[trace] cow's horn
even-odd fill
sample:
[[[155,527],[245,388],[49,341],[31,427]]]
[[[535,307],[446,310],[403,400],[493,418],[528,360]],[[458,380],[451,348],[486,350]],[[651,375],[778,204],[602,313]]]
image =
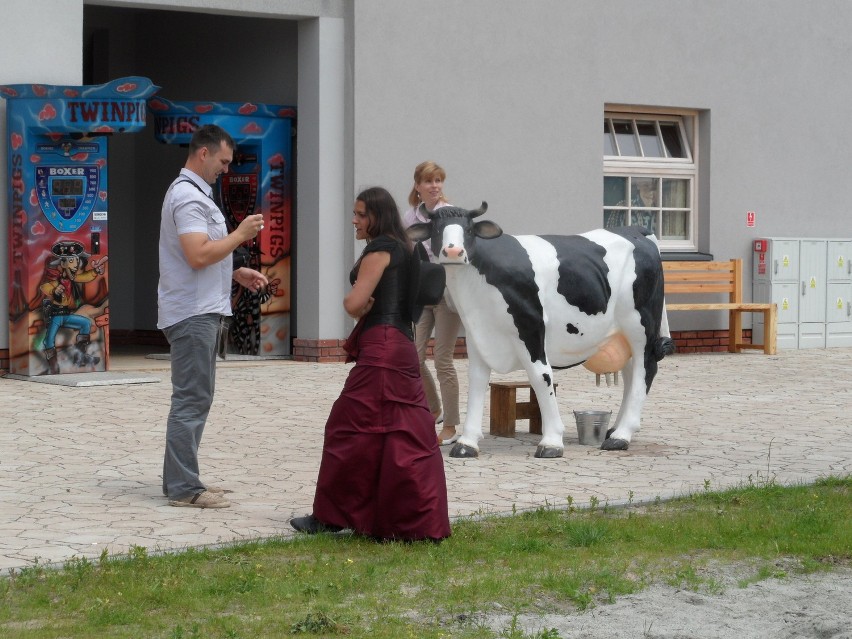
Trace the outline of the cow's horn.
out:
[[[485,213],[488,207],[487,202],[483,201],[480,207],[474,210],[470,211],[470,217],[472,218],[477,217]]]
[[[427,207],[425,202],[421,202],[417,209],[418,213],[423,216],[431,219],[436,217],[438,214],[437,209],[429,210]]]

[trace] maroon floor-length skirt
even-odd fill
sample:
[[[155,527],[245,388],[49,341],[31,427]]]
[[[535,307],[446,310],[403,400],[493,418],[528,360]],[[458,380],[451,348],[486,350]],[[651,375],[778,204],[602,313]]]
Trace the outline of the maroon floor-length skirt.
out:
[[[379,325],[366,329],[359,337],[357,362],[350,372],[340,396],[334,403],[326,424],[323,452],[313,507],[313,515],[322,522],[353,529],[358,533],[384,539],[443,539],[451,535],[448,515],[446,483],[442,456],[437,441],[433,418],[428,408],[419,371],[419,363],[414,344],[393,326]]]

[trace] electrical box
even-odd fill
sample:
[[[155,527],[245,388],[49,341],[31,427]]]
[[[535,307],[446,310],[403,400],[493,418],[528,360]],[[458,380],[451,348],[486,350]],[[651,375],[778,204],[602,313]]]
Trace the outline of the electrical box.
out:
[[[817,238],[767,238],[754,242],[753,282],[753,298],[755,302],[775,302],[778,308],[778,349],[815,348],[852,346],[852,272],[849,261],[852,251],[852,240],[833,240]],[[755,341],[763,339],[763,317],[756,317],[753,327]]]
[[[852,346],[852,240],[829,240],[827,244],[827,284],[826,307],[826,321],[827,325],[826,342],[826,347],[845,347]]]

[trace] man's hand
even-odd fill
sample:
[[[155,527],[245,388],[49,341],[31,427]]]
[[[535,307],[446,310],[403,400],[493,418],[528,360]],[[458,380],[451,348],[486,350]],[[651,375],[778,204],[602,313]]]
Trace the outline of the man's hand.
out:
[[[179,237],[182,249],[190,268],[197,269],[205,268],[219,262],[227,257],[242,244],[254,238],[263,226],[263,214],[254,214],[246,217],[235,230],[224,238],[213,241],[206,233],[198,232],[181,233]]]
[[[254,292],[259,291],[269,284],[268,279],[263,273],[247,267],[242,267],[233,272],[233,279],[244,287]]]
[[[262,214],[256,214],[252,215],[246,216],[234,232],[245,239],[242,241],[247,241],[253,239],[264,226]]]

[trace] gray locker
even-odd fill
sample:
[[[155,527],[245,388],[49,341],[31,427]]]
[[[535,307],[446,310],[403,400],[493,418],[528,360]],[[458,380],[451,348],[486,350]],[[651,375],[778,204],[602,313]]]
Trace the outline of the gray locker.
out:
[[[765,251],[754,252],[753,273],[753,298],[755,302],[775,302],[778,308],[778,349],[835,347],[852,345],[852,240],[832,240],[820,238],[767,238]],[[763,317],[755,316],[753,327],[755,342],[763,339]]]
[[[765,302],[775,302],[777,309],[777,346],[778,350],[787,349],[798,349],[798,343],[799,285],[795,282],[774,282],[761,280],[753,282],[753,300],[760,303]],[[764,322],[762,314],[754,313],[752,327],[754,343],[764,343]]]
[[[823,240],[802,239],[800,243],[799,262],[799,279],[801,290],[801,295],[799,307],[799,348],[824,348],[826,341],[826,305],[827,285],[826,276],[827,242]]]
[[[826,347],[847,347],[852,346],[852,258],[852,241],[837,240],[827,242],[827,260],[826,333]]]
[[[774,302],[777,307],[777,346],[778,350],[799,348],[799,304],[800,296],[799,277],[800,243],[798,239],[770,238],[766,240],[765,252],[754,252],[753,275],[753,301],[758,302]],[[755,313],[752,328],[755,342],[761,343],[764,338],[763,316]]]

